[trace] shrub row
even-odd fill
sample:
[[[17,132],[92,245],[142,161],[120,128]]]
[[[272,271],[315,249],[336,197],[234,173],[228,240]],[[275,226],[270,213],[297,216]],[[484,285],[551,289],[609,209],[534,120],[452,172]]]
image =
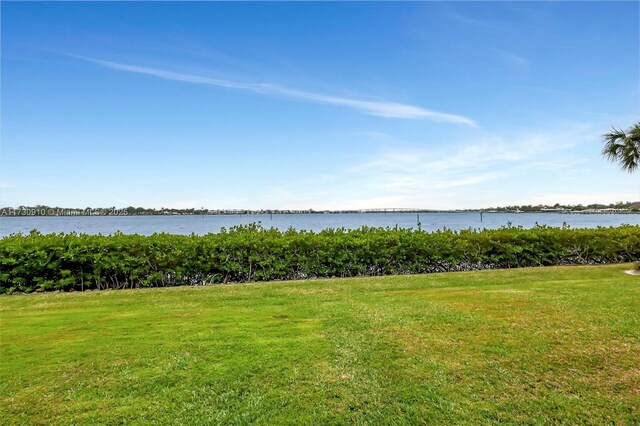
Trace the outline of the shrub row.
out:
[[[151,287],[306,278],[420,273],[533,266],[600,263],[634,261],[640,259],[640,226],[623,226],[614,228],[574,229],[540,226],[530,229],[510,227],[493,230],[438,231],[429,233],[417,230],[396,228],[362,228],[357,230],[331,229],[317,233],[305,231],[266,229],[254,224],[203,236],[160,234],[149,236],[116,234],[108,236],[77,234],[54,234],[44,235],[34,231],[26,235],[19,234],[0,239],[0,293],[60,290],[64,291],[98,289]]]

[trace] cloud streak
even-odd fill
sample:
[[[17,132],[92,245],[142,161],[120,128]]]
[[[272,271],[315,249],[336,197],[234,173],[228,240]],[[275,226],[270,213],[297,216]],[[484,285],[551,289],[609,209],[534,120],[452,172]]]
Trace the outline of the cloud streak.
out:
[[[247,91],[265,95],[284,97],[296,100],[351,108],[372,116],[403,119],[424,119],[433,121],[467,125],[476,128],[477,124],[472,119],[459,115],[435,111],[412,105],[394,102],[362,100],[299,90],[276,84],[268,83],[246,83],[223,79],[213,78],[181,73],[160,69],[121,63],[74,55],[69,56],[97,64],[111,69],[152,76],[163,79],[223,88]]]
[[[554,195],[558,190],[575,187],[577,179],[585,179],[585,159],[581,158],[586,144],[599,137],[592,129],[591,125],[570,125],[549,131],[515,130],[486,134],[460,140],[455,134],[446,139],[432,138],[418,142],[404,141],[382,133],[362,132],[362,136],[379,139],[386,142],[379,148],[369,150],[352,159],[351,165],[336,165],[329,169],[323,163],[320,170],[329,174],[328,178],[311,177],[278,183],[267,187],[264,197],[256,205],[270,203],[302,209],[358,209],[383,207],[441,209],[474,208],[519,204],[534,204],[530,202],[519,202],[541,194],[538,204],[561,202],[565,199]],[[579,202],[607,200],[606,192],[587,186]],[[634,199],[628,196],[616,200]]]

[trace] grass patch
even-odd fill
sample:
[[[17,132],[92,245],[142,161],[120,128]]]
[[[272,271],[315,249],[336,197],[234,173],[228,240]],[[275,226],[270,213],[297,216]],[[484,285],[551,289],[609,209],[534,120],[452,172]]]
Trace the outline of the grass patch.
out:
[[[279,282],[239,285],[7,296],[0,298],[1,352],[0,414],[4,424],[155,423],[188,424],[416,424],[433,423],[456,424],[524,423],[529,424],[639,424],[640,416],[640,277],[623,274],[632,264],[582,267],[558,267],[421,275]]]

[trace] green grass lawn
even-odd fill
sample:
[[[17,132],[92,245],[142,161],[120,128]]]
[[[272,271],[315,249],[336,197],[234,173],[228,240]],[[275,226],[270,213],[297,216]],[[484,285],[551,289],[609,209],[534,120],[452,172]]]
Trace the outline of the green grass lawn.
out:
[[[473,424],[514,423],[523,424],[640,424],[640,277],[623,274],[632,264],[588,267],[560,267],[423,275],[95,292],[1,296],[1,353],[0,415],[4,424],[160,423],[165,424]]]

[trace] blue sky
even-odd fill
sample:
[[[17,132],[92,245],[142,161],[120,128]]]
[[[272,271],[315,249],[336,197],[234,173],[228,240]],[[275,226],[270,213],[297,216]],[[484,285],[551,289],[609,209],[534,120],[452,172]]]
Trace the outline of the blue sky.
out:
[[[2,126],[0,202],[3,206],[43,204],[74,207],[109,206],[336,209],[394,207],[417,208],[468,208],[520,204],[640,201],[640,174],[628,175],[600,157],[601,137],[612,125],[627,128],[640,118],[639,4],[635,2],[570,2],[274,3],[2,3]]]

